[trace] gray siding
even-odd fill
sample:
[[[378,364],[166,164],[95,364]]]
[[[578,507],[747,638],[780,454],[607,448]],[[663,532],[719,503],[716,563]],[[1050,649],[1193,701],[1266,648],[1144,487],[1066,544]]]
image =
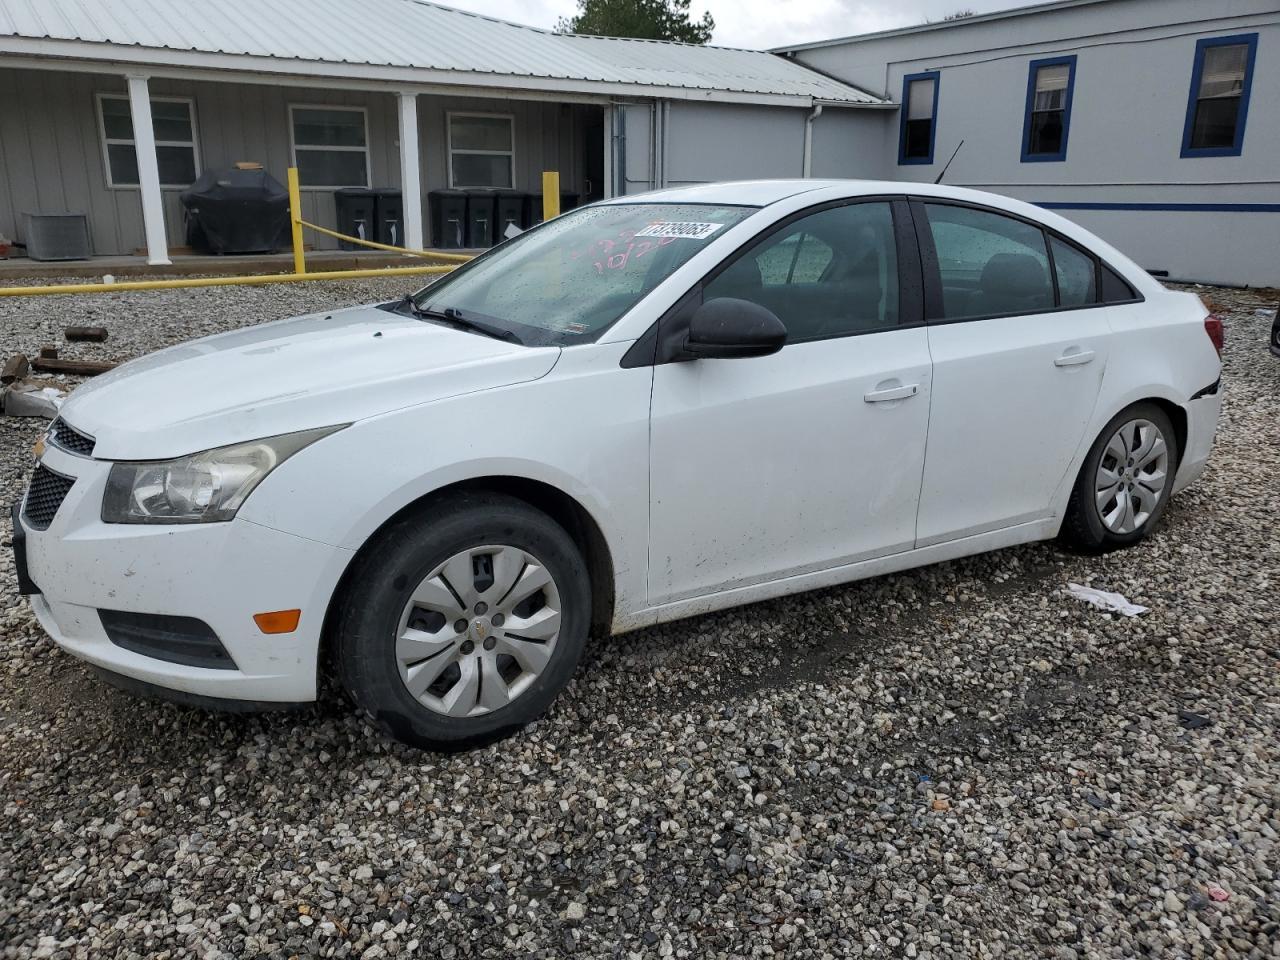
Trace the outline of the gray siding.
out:
[[[88,216],[94,253],[131,253],[143,243],[140,199],[137,191],[108,189],[94,98],[97,92],[124,93],[123,78],[46,71],[0,70],[0,85],[5,91],[0,107],[0,233],[20,240],[23,212],[84,212]]]
[[[841,178],[882,179],[892,175],[886,166],[883,144],[891,129],[896,138],[897,112],[881,109],[843,109],[827,108],[814,124],[811,175],[818,178]]]
[[[671,102],[665,125],[666,160],[664,182],[670,186],[729,180],[801,176],[803,168],[803,145],[806,110],[792,108]]]
[[[871,39],[799,52],[799,61],[899,101],[904,75],[929,69],[941,72],[933,165],[898,165],[898,116],[890,118],[880,143],[882,168],[894,179],[932,182],[960,142],[965,141],[944,182],[1006,194],[1037,203],[1175,204],[1280,204],[1280,75],[1280,14],[1273,0],[1242,0],[1210,9],[1202,0],[1117,0],[1002,19]],[[1112,210],[1062,212],[1120,246],[1146,267],[1215,281],[1280,285],[1280,212]],[[1180,155],[1196,42],[1201,38],[1255,32],[1260,35],[1242,155],[1183,159]],[[1067,155],[1063,162],[1021,162],[1023,123],[1030,60],[1071,53],[1078,55]]]
[[[801,177],[803,170],[805,123],[811,112],[808,108],[769,107],[671,102],[664,104],[631,104],[617,109],[625,114],[625,192],[633,194],[661,186],[677,186],[728,180]],[[883,144],[888,121],[887,110],[828,107],[814,123],[812,176],[832,178],[876,178],[884,175]],[[658,140],[659,169],[654,171],[654,137]]]
[[[96,107],[97,93],[125,94],[123,77],[65,72],[0,69],[0,86],[6,93],[0,105],[0,233],[20,240],[23,211],[82,211],[88,214],[93,252],[98,255],[134,254],[145,245],[138,188],[108,188]],[[398,107],[395,94],[315,90],[306,88],[153,79],[150,92],[193,99],[201,169],[224,167],[243,160],[260,162],[283,183],[290,161],[289,105],[310,103],[367,108],[370,174],[373,186],[400,186]],[[516,189],[540,193],[543,169],[560,169],[564,191],[576,193],[583,187],[583,118],[586,107],[559,103],[430,97],[418,98],[423,193],[446,186],[446,113],[450,110],[507,113],[515,115]],[[303,189],[303,217],[322,226],[335,226],[333,189]],[[180,246],[185,242],[178,188],[164,189],[165,217],[169,246]],[[311,233],[306,240],[318,248],[332,248],[336,241]]]

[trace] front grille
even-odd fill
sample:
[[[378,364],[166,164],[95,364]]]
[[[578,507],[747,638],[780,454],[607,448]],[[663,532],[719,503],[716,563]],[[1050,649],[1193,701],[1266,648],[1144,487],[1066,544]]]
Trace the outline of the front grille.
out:
[[[23,515],[28,524],[34,529],[43,530],[48,528],[66,496],[74,484],[74,479],[58,474],[39,464],[35,470],[24,502]]]
[[[48,434],[49,440],[57,446],[66,451],[81,456],[88,457],[92,455],[96,442],[93,437],[88,436],[73,428],[62,419],[56,418],[50,428]]]

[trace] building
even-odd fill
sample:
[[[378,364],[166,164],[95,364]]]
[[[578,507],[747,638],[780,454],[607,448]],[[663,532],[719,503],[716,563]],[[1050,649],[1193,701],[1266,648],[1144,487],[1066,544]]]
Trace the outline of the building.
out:
[[[87,213],[94,254],[145,254],[158,264],[185,241],[178,194],[201,170],[258,160],[281,181],[290,164],[301,170],[305,219],[335,227],[334,190],[347,186],[402,188],[406,243],[416,247],[431,243],[432,192],[447,188],[541,190],[541,171],[558,170],[572,203],[680,184],[759,177],[852,177],[950,182],[1015,196],[1070,215],[1163,276],[1212,282],[1280,286],[1280,0],[1064,0],[958,20],[761,52],[648,41],[559,35],[416,0],[225,0],[215,5],[172,0],[0,0],[0,233],[21,239],[23,212]]]
[[[1237,0],[1213,5],[1202,0],[1062,0],[999,13],[805,45],[781,51],[787,58],[906,106],[894,115],[879,114],[879,155],[858,174],[905,180],[935,180],[947,165],[946,182],[1011,195],[1063,213],[1123,249],[1150,270],[1173,278],[1280,287],[1280,4],[1273,0]]]
[[[405,242],[413,248],[428,242],[429,193],[442,188],[509,188],[540,193],[542,170],[559,170],[563,189],[576,202],[688,181],[835,172],[843,166],[838,154],[871,112],[895,109],[890,102],[766,52],[643,41],[558,35],[414,0],[223,0],[215,5],[166,0],[0,0],[0,233],[21,240],[23,212],[85,212],[95,255],[145,253],[151,263],[162,264],[185,237],[178,194],[203,170],[256,160],[282,181],[291,163],[300,169],[305,220],[333,227],[335,188],[389,186],[403,189]],[[808,120],[821,106],[829,119],[815,145]],[[320,247],[334,241],[308,236]]]

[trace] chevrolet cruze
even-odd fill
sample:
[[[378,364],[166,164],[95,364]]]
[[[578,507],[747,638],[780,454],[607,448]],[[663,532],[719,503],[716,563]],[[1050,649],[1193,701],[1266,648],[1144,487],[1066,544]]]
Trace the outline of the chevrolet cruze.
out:
[[[1171,497],[1205,469],[1219,414],[1221,325],[1193,295],[1165,290],[1116,249],[1069,221],[1017,200],[940,185],[813,181],[711,184],[623,198],[575,211],[522,234],[402,301],[330,311],[197,340],[134,361],[76,390],[40,445],[31,484],[14,517],[19,576],[39,621],[60,646],[123,684],[197,704],[262,707],[314,700],[321,674],[331,673],[374,725],[409,744],[449,750],[494,739],[540,716],[572,677],[587,638],[1054,536],[1095,552],[1136,544],[1157,524]]]

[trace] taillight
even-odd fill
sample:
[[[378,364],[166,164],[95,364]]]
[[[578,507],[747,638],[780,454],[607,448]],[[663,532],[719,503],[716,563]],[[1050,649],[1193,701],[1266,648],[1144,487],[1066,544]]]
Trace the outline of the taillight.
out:
[[[1204,323],[1205,330],[1219,356],[1221,356],[1224,346],[1224,328],[1223,323],[1220,317],[1211,314],[1205,318]]]

